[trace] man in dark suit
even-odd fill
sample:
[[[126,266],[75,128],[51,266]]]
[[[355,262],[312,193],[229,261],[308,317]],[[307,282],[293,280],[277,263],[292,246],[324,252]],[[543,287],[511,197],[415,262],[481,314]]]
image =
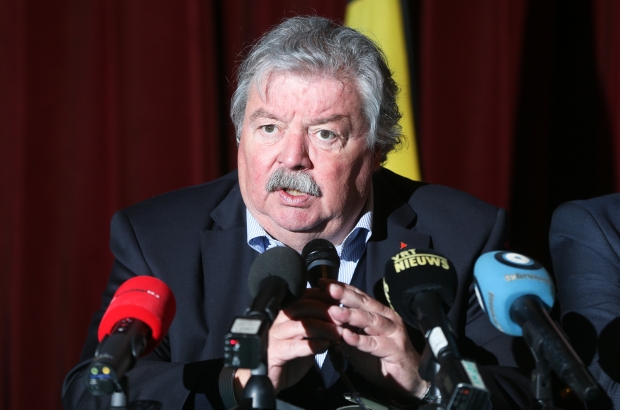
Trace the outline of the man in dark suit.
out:
[[[562,323],[575,349],[601,387],[602,393],[599,398],[588,403],[588,409],[620,409],[620,356],[618,348],[620,344],[620,192],[587,200],[574,201],[563,204],[554,211],[550,232],[550,248],[557,285]]]
[[[430,384],[417,373],[424,339],[418,330],[408,329],[397,314],[378,301],[373,289],[382,276],[386,262],[401,249],[433,248],[454,262],[459,281],[457,298],[448,315],[464,355],[477,361],[492,396],[493,408],[524,408],[528,403],[528,380],[517,371],[510,338],[495,330],[477,304],[472,282],[473,263],[481,253],[502,247],[505,239],[505,212],[459,191],[404,179],[379,166],[400,140],[397,89],[381,52],[368,38],[353,30],[318,17],[300,17],[287,20],[265,35],[253,48],[239,69],[238,84],[230,109],[239,142],[238,171],[210,183],[161,195],[117,213],[112,222],[111,248],[116,258],[100,311],[95,314],[82,355],[83,361],[67,376],[62,390],[66,408],[105,408],[106,398],[89,396],[84,387],[84,371],[97,346],[96,329],[118,285],[137,275],[152,275],[165,281],[177,297],[177,312],[167,337],[154,353],[141,360],[128,375],[132,400],[154,400],[165,409],[232,407],[250,376],[249,370],[222,370],[223,340],[234,317],[240,315],[251,302],[246,283],[249,268],[258,255],[273,246],[288,246],[299,252],[311,239],[324,238],[335,244],[342,262],[338,281],[321,280],[319,289],[309,289],[301,300],[279,313],[270,329],[267,373],[280,398],[303,408],[335,408],[346,404],[341,394],[346,390],[328,358],[322,356],[331,344],[340,342],[348,356],[347,370],[359,391],[414,406],[427,394]]]

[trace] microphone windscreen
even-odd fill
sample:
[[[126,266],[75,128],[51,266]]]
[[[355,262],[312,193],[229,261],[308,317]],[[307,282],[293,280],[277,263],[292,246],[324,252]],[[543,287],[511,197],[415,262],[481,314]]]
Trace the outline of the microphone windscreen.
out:
[[[408,249],[395,254],[386,264],[384,279],[384,290],[386,298],[394,310],[410,324],[417,322],[411,310],[411,303],[417,294],[426,291],[432,291],[437,293],[443,302],[447,312],[454,302],[458,285],[458,278],[453,264],[444,256],[434,251],[426,249]]]
[[[305,262],[297,252],[291,248],[278,246],[267,250],[257,257],[249,270],[248,285],[252,297],[256,297],[259,291],[261,281],[265,278],[271,276],[276,276],[281,278],[286,281],[289,291],[296,298],[300,298],[306,287],[307,275]]]
[[[336,248],[330,241],[320,238],[312,240],[305,245],[301,254],[306,263],[308,272],[308,279],[312,287],[317,287],[319,278],[325,278],[337,280],[340,264],[340,260]]]
[[[543,266],[534,260],[523,255],[511,252],[501,251],[493,251],[481,255],[476,262],[474,268],[474,274],[477,297],[482,307],[489,317],[492,324],[501,331],[513,336],[522,336],[523,332],[520,326],[511,319],[510,310],[515,300],[523,296],[529,295],[538,296],[549,310],[553,304],[555,291],[552,279]]]
[[[152,335],[144,351],[143,356],[151,352],[161,341],[167,333],[176,311],[176,303],[175,298],[171,290],[163,281],[151,276],[136,276],[126,281],[118,288],[101,321],[98,330],[98,336],[100,343],[105,336],[110,334],[118,322],[124,319],[129,318],[140,320],[150,327]]]

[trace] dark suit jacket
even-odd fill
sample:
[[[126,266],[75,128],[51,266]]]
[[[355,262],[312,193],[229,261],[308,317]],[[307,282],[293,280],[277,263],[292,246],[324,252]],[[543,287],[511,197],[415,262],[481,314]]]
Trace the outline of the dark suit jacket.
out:
[[[620,409],[620,212],[620,193],[592,199],[565,203],[554,212],[550,232],[550,244],[563,325],[573,346],[603,390],[602,397],[588,404],[591,409]]]
[[[132,400],[157,400],[165,410],[191,408],[195,394],[204,394],[215,409],[221,406],[217,386],[217,379],[222,363],[224,337],[234,317],[240,315],[251,303],[247,282],[248,270],[258,254],[246,244],[246,210],[239,190],[236,171],[210,183],[180,190],[153,198],[117,213],[112,220],[111,247],[116,258],[100,310],[94,315],[82,356],[83,361],[68,374],[63,387],[63,401],[66,408],[105,408],[109,398],[91,396],[84,388],[84,369],[97,347],[96,332],[101,318],[118,286],[135,275],[152,275],[166,281],[177,298],[177,312],[167,337],[154,353],[140,360],[134,369],[128,373]],[[403,242],[409,248],[432,248],[448,257],[454,264],[459,276],[458,296],[448,315],[461,344],[463,356],[475,359],[483,368],[482,373],[486,383],[493,391],[495,408],[524,408],[527,401],[528,380],[508,366],[515,366],[510,338],[496,331],[480,308],[473,291],[472,270],[476,259],[481,253],[500,248],[505,241],[505,212],[453,189],[408,180],[382,168],[374,177],[374,210],[373,233],[351,283],[373,295],[373,287],[382,277],[387,260],[399,251]],[[327,360],[320,373],[313,370],[297,385],[282,392],[279,396],[302,407],[329,409],[344,404],[337,375]],[[417,348],[421,350],[421,334],[412,329],[412,338]],[[357,383],[365,383],[352,374]]]

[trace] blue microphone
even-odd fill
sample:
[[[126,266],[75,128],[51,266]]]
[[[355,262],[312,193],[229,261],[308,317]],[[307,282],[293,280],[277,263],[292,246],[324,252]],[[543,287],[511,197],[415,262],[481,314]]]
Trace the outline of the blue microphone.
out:
[[[476,262],[474,268],[474,273],[476,284],[476,293],[482,307],[488,315],[493,325],[501,331],[512,336],[523,336],[523,328],[511,317],[511,310],[516,300],[524,296],[538,297],[543,305],[544,309],[548,312],[554,304],[555,296],[554,284],[548,273],[542,265],[526,256],[511,252],[495,251],[482,254]]]
[[[548,313],[554,302],[555,289],[551,277],[542,265],[527,256],[505,251],[495,251],[481,255],[476,262],[474,268],[475,288],[478,299],[493,325],[502,332],[514,336],[523,336],[538,363],[544,360],[556,374],[573,389],[580,399],[586,401],[595,398],[598,394],[598,386]]]

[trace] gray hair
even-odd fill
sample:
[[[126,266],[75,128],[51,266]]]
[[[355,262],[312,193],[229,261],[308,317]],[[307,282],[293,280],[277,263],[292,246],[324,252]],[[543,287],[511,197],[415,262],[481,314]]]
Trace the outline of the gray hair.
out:
[[[232,97],[230,115],[236,129],[237,144],[239,143],[249,91],[255,84],[260,91],[260,82],[275,72],[289,72],[301,75],[322,75],[326,74],[338,79],[355,81],[362,100],[363,114],[368,122],[367,143],[369,147],[382,149],[382,161],[388,153],[401,143],[402,135],[398,122],[401,117],[396,101],[398,87],[393,79],[382,51],[372,40],[355,30],[338,24],[322,17],[308,16],[310,17],[294,17],[286,20],[268,32],[253,45],[245,59],[238,68],[237,79],[237,88]]]

